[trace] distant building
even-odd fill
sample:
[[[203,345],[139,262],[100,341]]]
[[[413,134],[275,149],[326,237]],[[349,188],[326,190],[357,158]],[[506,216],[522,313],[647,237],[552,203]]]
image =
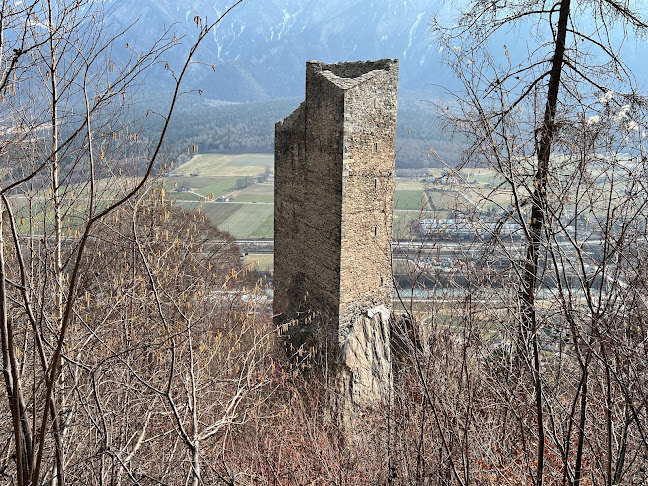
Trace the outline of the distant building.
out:
[[[485,239],[489,239],[495,236],[502,238],[511,238],[521,236],[522,227],[517,223],[507,223],[495,221],[488,221],[484,219],[472,219],[461,217],[456,218],[412,220],[411,226],[420,236],[428,238],[445,239],[453,240],[460,239],[473,239],[478,238]]]

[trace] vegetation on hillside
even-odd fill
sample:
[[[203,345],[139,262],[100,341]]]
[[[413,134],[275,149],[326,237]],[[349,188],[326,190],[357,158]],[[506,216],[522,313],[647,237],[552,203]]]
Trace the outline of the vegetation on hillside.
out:
[[[427,169],[417,180],[402,182],[395,199],[400,240],[393,254],[398,284],[391,333],[395,392],[387,405],[359,411],[367,430],[346,431],[331,413],[332,391],[322,359],[283,347],[282,329],[273,327],[270,289],[241,254],[233,238],[270,235],[273,213],[269,156],[211,157],[204,152],[272,152],[273,123],[295,108],[295,99],[249,104],[205,103],[197,92],[180,97],[182,81],[196,47],[216,24],[196,14],[196,40],[179,72],[164,64],[164,53],[182,43],[170,29],[145,51],[126,43],[121,32],[109,32],[109,5],[91,0],[32,0],[0,5],[0,119],[0,345],[3,381],[0,390],[0,482],[13,485],[118,484],[300,485],[304,484],[593,485],[636,485],[648,483],[648,335],[647,318],[648,167],[646,103],[607,35],[617,24],[629,35],[645,35],[648,27],[635,3],[614,0],[470,2],[451,29],[434,26],[446,58],[466,88],[451,101],[402,98],[398,168]],[[177,89],[167,104],[134,96],[144,73],[154,65],[169,75]],[[506,46],[492,46],[493,35],[512,27],[534,30],[528,58],[513,59]],[[234,202],[217,202],[219,196],[234,197]],[[469,150],[459,156],[454,143]]]
[[[184,163],[194,155],[196,146],[199,153],[237,154],[246,153],[274,153],[274,125],[292,112],[299,104],[299,98],[276,99],[258,102],[242,103],[225,102],[209,99],[192,91],[180,98],[176,117],[172,122],[164,144],[165,150],[176,163]],[[462,135],[453,131],[436,112],[435,106],[440,100],[427,100],[424,93],[403,92],[399,99],[396,167],[400,169],[419,169],[433,167],[455,166],[461,162],[461,154],[466,142]],[[156,97],[143,94],[137,104],[137,114],[143,122],[142,138],[147,139],[153,138],[158,134],[162,124],[158,118],[151,115],[159,103]],[[434,154],[430,155],[429,146],[434,147],[443,160]]]

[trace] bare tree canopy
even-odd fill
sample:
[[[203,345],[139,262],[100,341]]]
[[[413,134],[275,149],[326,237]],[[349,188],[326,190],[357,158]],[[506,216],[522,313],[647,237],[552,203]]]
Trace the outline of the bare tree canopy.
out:
[[[169,25],[149,47],[129,39],[129,25],[116,27],[110,20],[110,4],[99,1],[34,0],[25,2],[4,2],[0,7],[0,199],[0,338],[3,372],[0,475],[14,484],[118,484],[125,480],[137,484],[142,480],[203,483],[203,449],[233,421],[238,408],[263,380],[252,373],[258,361],[257,344],[264,339],[259,326],[251,326],[257,313],[255,300],[242,301],[234,283],[247,274],[232,238],[209,224],[202,215],[177,209],[151,178],[156,168],[167,163],[161,148],[185,76],[199,44],[240,0],[211,22],[197,14],[195,42],[186,46]],[[162,117],[162,134],[157,140],[143,140],[131,106],[133,96],[149,69],[172,77],[174,86],[165,113],[149,115]],[[187,49],[184,64],[171,67],[164,59],[170,49]],[[229,355],[220,356],[218,342],[226,343]],[[214,299],[214,289],[218,289],[230,298]]]
[[[542,1],[471,2],[448,29],[436,22],[433,29],[451,67],[464,84],[464,92],[456,94],[456,103],[445,109],[452,124],[473,142],[463,166],[493,167],[502,183],[484,198],[494,207],[497,220],[482,219],[483,228],[492,228],[488,242],[482,249],[486,259],[504,261],[510,290],[493,289],[494,280],[485,275],[473,278],[481,292],[491,290],[508,314],[505,318],[495,304],[489,311],[499,343],[510,349],[507,377],[494,377],[493,386],[505,396],[524,383],[530,388],[524,401],[530,422],[524,427],[527,437],[512,438],[509,448],[524,448],[526,470],[518,480],[535,484],[583,484],[587,469],[592,481],[610,485],[636,481],[634,459],[646,455],[644,397],[638,402],[635,394],[645,385],[645,368],[631,357],[642,348],[643,296],[645,284],[636,271],[642,264],[646,225],[646,164],[645,99],[637,90],[637,83],[621,58],[622,45],[629,36],[644,37],[648,27],[638,2],[560,0],[549,3]],[[522,236],[519,243],[499,233],[504,224],[518,227]],[[525,46],[515,45],[519,31],[531,32]],[[555,474],[552,453],[557,452],[562,472]],[[460,464],[468,468],[467,457]]]

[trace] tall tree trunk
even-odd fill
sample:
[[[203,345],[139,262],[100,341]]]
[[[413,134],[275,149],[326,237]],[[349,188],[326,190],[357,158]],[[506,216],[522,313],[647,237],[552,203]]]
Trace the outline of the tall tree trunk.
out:
[[[57,71],[58,59],[54,36],[56,32],[54,14],[51,0],[48,0],[49,34],[50,66],[49,66],[51,97],[51,123],[52,127],[51,152],[51,169],[52,197],[54,209],[54,269],[55,273],[54,290],[54,310],[55,328],[60,330],[62,326],[63,312],[63,285],[62,244],[62,228],[60,187],[59,132]],[[44,406],[50,405],[51,410],[56,449],[56,460],[55,469],[51,472],[57,486],[65,486],[62,442],[54,398]],[[61,373],[60,382],[61,392],[63,391],[63,376]],[[65,403],[61,403],[59,409],[65,409]],[[65,395],[61,393],[61,401]],[[43,422],[42,427],[47,426]],[[59,368],[62,363],[58,363]]]
[[[580,412],[578,436],[577,452],[575,466],[575,473],[573,486],[580,486],[582,474],[583,450],[585,438],[586,414],[588,391],[588,371],[587,367],[589,362],[589,355],[588,353],[585,364],[585,368],[583,372],[583,386],[581,395]]]
[[[548,88],[546,106],[542,125],[539,129],[540,139],[537,149],[538,154],[537,167],[533,182],[534,190],[531,200],[532,206],[529,239],[526,258],[522,296],[523,310],[522,314],[524,330],[531,337],[533,357],[533,367],[538,436],[537,463],[535,486],[542,486],[545,449],[545,436],[542,391],[536,310],[536,290],[538,275],[538,264],[543,228],[546,218],[546,192],[552,143],[556,133],[555,117],[557,109],[558,97],[563,66],[568,19],[570,15],[570,0],[562,0],[560,3],[559,18]]]
[[[16,364],[13,354],[14,346],[9,326],[9,322],[7,307],[6,284],[3,229],[3,212],[0,207],[0,332],[2,351],[2,368],[8,400],[10,405],[15,444],[17,473],[17,482],[18,486],[25,485],[28,475],[25,458],[26,454],[24,449],[17,396],[18,394],[17,388]]]

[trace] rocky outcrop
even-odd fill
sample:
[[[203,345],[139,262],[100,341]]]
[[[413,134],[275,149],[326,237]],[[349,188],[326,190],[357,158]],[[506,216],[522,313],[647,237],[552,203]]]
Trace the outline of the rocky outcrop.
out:
[[[341,350],[341,361],[339,365],[340,385],[339,391],[343,400],[352,406],[369,406],[388,403],[391,397],[392,381],[390,339],[390,329],[389,325],[391,313],[383,304],[353,318],[351,330]]]

